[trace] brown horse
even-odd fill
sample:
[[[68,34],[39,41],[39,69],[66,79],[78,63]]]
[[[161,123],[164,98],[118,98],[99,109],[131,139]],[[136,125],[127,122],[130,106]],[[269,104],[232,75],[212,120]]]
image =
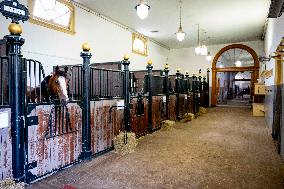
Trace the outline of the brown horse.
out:
[[[65,67],[63,71],[59,69],[59,66],[56,66],[55,71],[53,74],[46,77],[44,79],[41,83],[41,86],[33,89],[28,89],[27,95],[28,97],[28,102],[38,103],[41,102],[48,102],[53,101],[57,99],[59,99],[61,103],[67,104],[69,100],[68,95],[68,91],[67,93],[69,79],[67,78],[68,67]]]

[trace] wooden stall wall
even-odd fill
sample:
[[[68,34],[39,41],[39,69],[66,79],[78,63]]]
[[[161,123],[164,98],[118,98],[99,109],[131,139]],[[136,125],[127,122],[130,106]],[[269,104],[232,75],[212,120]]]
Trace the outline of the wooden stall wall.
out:
[[[122,99],[114,99],[110,100],[90,101],[91,113],[91,140],[92,150],[93,154],[96,154],[112,149],[113,145],[112,141],[114,137],[115,136],[119,134],[119,131],[123,130],[123,109],[119,110],[115,107],[111,109],[111,107],[116,106],[118,101]]]
[[[169,110],[168,109],[169,113],[169,119],[173,121],[176,121],[176,116],[177,118],[176,111],[176,95],[170,95],[169,98],[169,106],[168,104]]]
[[[8,125],[1,120],[0,123],[1,126],[0,131],[0,180],[2,180],[6,178],[12,178],[12,147],[11,128],[11,121],[10,123],[11,117],[11,109],[9,108],[1,108],[0,111],[0,115],[2,114],[8,115]]]
[[[162,117],[162,113],[163,107],[162,108],[163,102],[163,96],[153,96],[152,99],[153,99],[152,101],[153,103],[152,108],[153,122],[152,120],[153,125],[151,126],[153,126],[153,130],[157,130],[161,128]]]
[[[186,94],[180,94],[179,97],[179,116],[180,118],[184,118],[184,116],[186,113],[186,107],[187,99]]]
[[[74,163],[78,160],[81,153],[82,145],[82,111],[80,107],[77,103],[69,103],[68,108],[70,115],[70,126],[74,132],[70,132],[65,134],[60,134],[60,135],[47,138],[46,136],[47,130],[49,127],[49,119],[50,115],[53,105],[40,105],[35,108],[28,116],[38,116],[38,125],[28,126],[28,162],[31,163],[36,162],[37,166],[34,168],[29,170],[33,175],[38,176],[42,176],[46,174],[54,171],[61,168]],[[66,120],[63,120],[64,125],[66,125]],[[58,118],[58,122],[62,122],[62,120]],[[55,124],[52,120],[53,126]],[[53,114],[52,117],[56,117]]]
[[[147,97],[143,97],[144,109],[144,114],[140,115],[137,115],[137,97],[133,97],[132,99],[131,97],[131,104],[133,104],[133,108],[131,110],[131,121],[132,133],[133,131],[136,135],[136,137],[140,137],[146,135],[148,130],[148,104]]]

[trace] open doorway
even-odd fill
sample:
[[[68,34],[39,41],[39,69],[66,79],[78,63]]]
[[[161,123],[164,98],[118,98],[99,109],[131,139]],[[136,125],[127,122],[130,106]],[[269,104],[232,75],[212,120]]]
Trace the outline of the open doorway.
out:
[[[212,65],[212,88],[211,105],[214,106],[220,105],[243,106],[248,106],[254,94],[254,86],[259,76],[259,62],[258,57],[255,51],[251,48],[245,45],[239,44],[233,44],[223,48],[218,52],[214,58]]]
[[[217,99],[217,106],[236,106],[249,107],[250,104],[249,104],[252,98],[251,93],[251,72],[247,71],[243,72],[218,72],[217,75],[217,86],[218,90]]]

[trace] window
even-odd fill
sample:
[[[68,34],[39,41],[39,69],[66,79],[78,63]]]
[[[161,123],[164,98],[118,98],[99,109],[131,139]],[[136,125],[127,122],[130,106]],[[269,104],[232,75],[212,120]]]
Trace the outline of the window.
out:
[[[147,56],[148,56],[147,45],[147,38],[144,37],[144,36],[134,33],[132,35],[132,52],[140,55]]]
[[[75,12],[74,7],[70,2],[69,0],[29,0],[29,10],[31,15],[30,20],[30,22],[63,32],[71,34],[74,34],[74,16]]]

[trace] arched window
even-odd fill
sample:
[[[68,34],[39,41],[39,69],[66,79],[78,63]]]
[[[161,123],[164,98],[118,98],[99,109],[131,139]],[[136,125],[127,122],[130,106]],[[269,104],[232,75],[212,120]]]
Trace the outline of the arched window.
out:
[[[30,22],[63,32],[71,34],[75,33],[74,29],[75,19],[74,21],[74,16],[75,12],[74,7],[68,0],[29,0],[29,10],[31,15],[30,20]]]

